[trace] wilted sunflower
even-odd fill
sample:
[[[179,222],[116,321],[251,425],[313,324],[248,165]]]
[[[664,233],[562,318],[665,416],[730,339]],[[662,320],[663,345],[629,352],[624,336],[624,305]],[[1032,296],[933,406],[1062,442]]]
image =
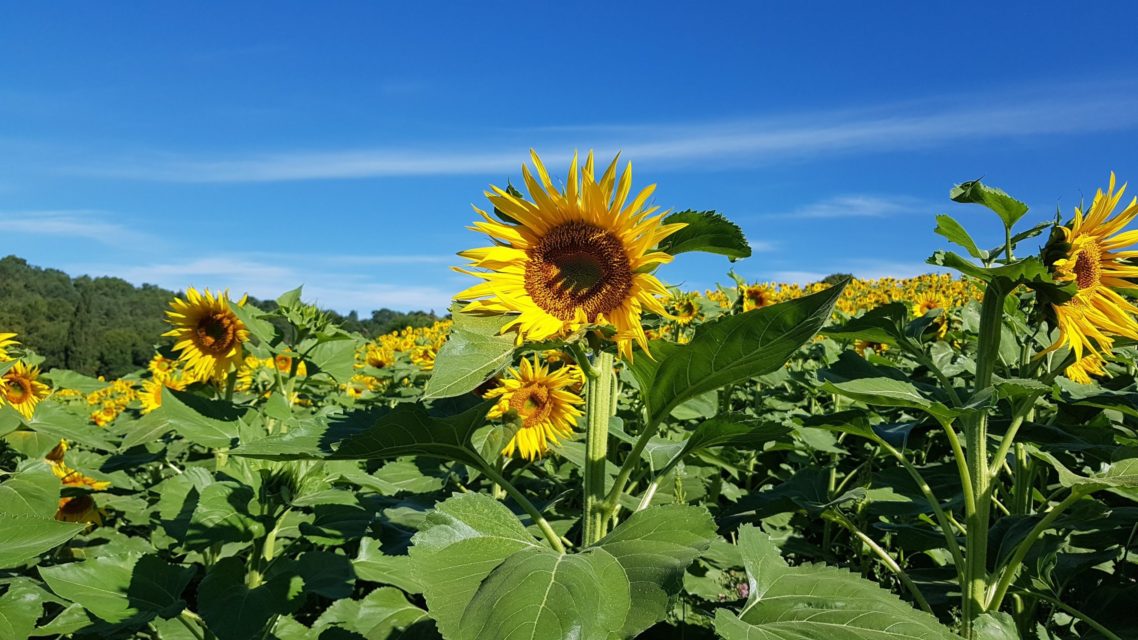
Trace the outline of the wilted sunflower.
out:
[[[534,357],[533,362],[523,358],[519,368],[511,368],[501,384],[487,393],[485,398],[498,398],[498,402],[487,413],[487,418],[500,418],[510,413],[515,414],[520,423],[520,427],[502,451],[502,455],[511,456],[516,449],[526,460],[532,460],[542,455],[548,450],[550,442],[557,444],[560,438],[569,437],[582,412],[575,406],[585,403],[581,397],[570,391],[577,384],[567,366],[551,372]]]
[[[162,335],[176,338],[174,347],[190,372],[199,380],[214,380],[222,378],[236,365],[240,364],[243,358],[243,345],[250,333],[230,308],[231,303],[226,292],[215,295],[206,289],[203,295],[191,287],[186,294],[186,301],[176,297],[171,303],[171,310],[167,311],[167,321],[175,327]],[[242,299],[236,305],[243,306],[246,300]]]
[[[1060,332],[1056,342],[1043,352],[1050,352],[1064,345],[1070,346],[1077,362],[1066,370],[1067,376],[1074,380],[1088,380],[1088,373],[1099,374],[1102,360],[1109,356],[1116,335],[1138,340],[1137,307],[1118,293],[1115,289],[1134,287],[1133,281],[1138,280],[1138,266],[1130,265],[1127,260],[1138,257],[1138,251],[1120,250],[1138,242],[1138,230],[1121,232],[1138,214],[1138,198],[1133,199],[1123,211],[1109,218],[1125,192],[1126,184],[1115,193],[1115,176],[1112,171],[1107,192],[1097,191],[1089,211],[1085,214],[1077,206],[1071,226],[1060,226],[1044,249],[1054,278],[1057,282],[1074,282],[1078,289],[1068,301],[1051,306]],[[1096,356],[1099,360],[1087,360],[1087,356]]]
[[[0,362],[6,362],[11,359],[8,354],[6,348],[19,343],[13,339],[18,335],[14,333],[0,333]]]
[[[31,418],[38,403],[49,395],[50,390],[47,385],[38,381],[38,377],[40,372],[38,367],[29,367],[22,361],[17,361],[0,379],[0,396],[27,420]]]
[[[532,202],[495,186],[485,195],[509,222],[498,221],[476,208],[483,219],[470,228],[488,235],[496,245],[460,252],[478,271],[457,269],[486,281],[457,294],[456,300],[472,300],[466,312],[518,313],[501,331],[516,331],[518,343],[561,337],[588,325],[612,325],[621,355],[631,360],[633,340],[646,350],[648,343],[639,319],[644,310],[666,315],[659,298],[668,296],[665,286],[651,273],[657,266],[672,261],[672,256],[652,248],[685,225],[662,223],[663,214],[651,217],[659,207],[645,205],[655,186],[646,187],[630,201],[631,165],[618,178],[616,158],[598,180],[595,175],[592,152],[580,168],[575,154],[563,192],[556,188],[536,153],[531,152],[537,179],[523,165],[522,172]]]

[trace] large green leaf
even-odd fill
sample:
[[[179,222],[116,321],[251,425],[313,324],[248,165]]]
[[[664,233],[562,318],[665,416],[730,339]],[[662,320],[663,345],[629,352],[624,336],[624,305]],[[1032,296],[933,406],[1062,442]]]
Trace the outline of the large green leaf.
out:
[[[300,592],[302,579],[299,575],[278,575],[253,588],[247,587],[245,565],[241,558],[229,557],[221,560],[213,566],[198,587],[198,612],[218,640],[247,640],[260,637],[264,629],[277,615],[290,612],[294,597]]]
[[[514,553],[523,550],[536,550],[542,548],[511,511],[487,495],[471,493],[452,497],[437,505],[436,509],[428,514],[421,530],[414,536],[410,554],[416,581],[421,585],[431,613],[443,635],[449,638],[463,637],[463,618],[469,604],[488,575]]]
[[[630,608],[629,582],[622,567],[612,555],[599,547],[576,554],[559,554],[545,548],[530,548],[513,553],[487,576],[469,602],[463,614],[457,635],[449,636],[457,640],[532,640],[538,638],[553,640],[607,640],[622,628]]]
[[[737,616],[722,608],[716,612],[715,627],[720,636],[728,640],[802,640],[808,638],[831,640],[941,640],[960,639],[934,617],[914,608],[878,585],[843,569],[811,564],[790,567],[769,538],[749,524],[740,528],[738,546],[743,556],[748,580],[748,600]]]
[[[938,401],[924,397],[913,383],[884,377],[874,377],[835,382],[826,381],[822,384],[824,390],[857,400],[870,405],[911,408],[924,411],[942,423],[948,423],[960,415],[960,411],[948,407]]]
[[[985,185],[979,179],[962,183],[953,187],[950,191],[950,198],[954,201],[960,203],[973,203],[983,205],[996,213],[1003,222],[1006,227],[1011,228],[1028,210],[1028,205],[1012,197],[1000,189]]]
[[[190,442],[204,447],[217,449],[230,447],[238,432],[238,426],[231,406],[219,401],[209,401],[186,392],[174,391],[168,388],[162,388],[162,406],[131,424],[134,431],[125,438],[122,450],[156,439],[171,429]],[[220,416],[226,419],[219,419],[213,416]]]
[[[720,319],[700,326],[689,344],[681,346],[659,341],[652,342],[654,360],[644,356],[637,358],[632,370],[639,383],[652,420],[657,423],[670,413],[671,409],[688,399],[700,394],[777,370],[824,325],[846,284],[847,280],[819,293]]]
[[[389,411],[356,412],[331,419],[306,423],[296,430],[250,442],[234,449],[231,453],[236,455],[279,460],[323,458],[346,459],[387,459],[417,455],[462,462],[478,468],[485,463],[471,444],[471,436],[484,422],[488,404],[482,403],[457,415],[440,418],[430,416],[422,405],[408,403],[399,405]]]
[[[205,470],[199,467],[188,469],[183,473],[168,479],[155,488],[159,495],[158,512],[165,532],[189,549],[205,549],[217,544],[247,541],[264,534],[264,526],[249,515],[249,505],[254,497],[252,490],[246,485],[231,481],[217,481]]]
[[[64,405],[49,399],[40,404],[32,418],[24,422],[28,428],[38,433],[46,435],[55,440],[66,439],[93,449],[109,452],[115,449],[107,440],[105,431],[90,424],[88,416],[74,412]]]
[[[392,587],[383,587],[373,591],[359,601],[344,599],[335,602],[314,622],[312,634],[301,637],[339,638],[356,638],[360,636],[346,634],[342,636],[324,631],[332,627],[352,632],[370,640],[402,640],[412,638],[438,638],[426,611],[410,603],[402,592]]]
[[[0,637],[9,640],[26,640],[35,627],[36,622],[42,613],[43,605],[41,590],[33,585],[30,580],[22,579],[9,585],[7,590],[0,598]]]
[[[390,555],[384,554],[379,541],[371,538],[365,538],[360,541],[358,555],[352,562],[352,566],[356,575],[359,579],[395,586],[409,593],[421,593],[424,587],[416,580],[413,570],[410,555]]]
[[[672,255],[693,251],[700,251],[724,255],[733,261],[737,259],[749,257],[752,251],[740,227],[715,211],[701,211],[687,210],[674,213],[666,217],[663,222],[667,224],[682,223],[688,225],[661,241],[658,249]]]
[[[506,315],[482,316],[464,313],[458,308],[452,310],[454,325],[450,331],[446,342],[437,354],[432,375],[425,386],[423,398],[427,400],[461,395],[472,391],[497,371],[507,366],[512,361],[515,345],[513,334],[499,335],[502,327],[512,319]]]
[[[857,339],[893,345],[897,344],[905,339],[905,326],[908,320],[908,306],[901,302],[893,302],[872,309],[839,325],[824,328],[819,332],[824,335],[840,339],[853,340]]]
[[[625,570],[630,587],[631,607],[621,630],[622,637],[633,637],[664,618],[670,609],[671,600],[682,588],[685,569],[717,538],[714,522],[705,508],[681,505],[670,505],[650,508],[633,514],[595,545],[611,554]]]
[[[81,532],[86,527],[82,524],[61,522],[54,519],[60,494],[60,482],[44,464],[36,464],[13,475],[0,484],[0,568],[14,567],[64,543]]]
[[[354,374],[355,354],[361,343],[358,339],[347,337],[325,341],[312,348],[307,358],[315,367],[316,371],[310,372],[310,375],[314,375],[318,372],[326,374],[338,382],[345,383],[349,381]]]
[[[107,622],[121,622],[137,616],[139,625],[157,616],[170,617],[181,611],[186,603],[180,596],[195,574],[195,568],[171,565],[153,555],[126,554],[102,556],[75,563],[40,568],[40,576],[57,595],[83,606],[88,612]]]

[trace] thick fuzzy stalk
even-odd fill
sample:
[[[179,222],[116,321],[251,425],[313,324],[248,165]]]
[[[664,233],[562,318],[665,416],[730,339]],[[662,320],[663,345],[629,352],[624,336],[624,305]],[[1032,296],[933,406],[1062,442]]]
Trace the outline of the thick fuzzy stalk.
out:
[[[605,474],[610,420],[613,412],[614,390],[613,354],[598,351],[592,364],[593,374],[587,377],[586,388],[586,456],[584,475],[584,534],[582,542],[586,546],[600,540],[606,532],[608,518],[604,507],[605,495]]]

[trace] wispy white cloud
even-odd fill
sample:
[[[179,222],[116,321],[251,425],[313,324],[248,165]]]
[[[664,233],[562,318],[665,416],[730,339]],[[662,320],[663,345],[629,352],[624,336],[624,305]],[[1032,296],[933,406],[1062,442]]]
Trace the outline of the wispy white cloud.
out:
[[[779,213],[761,214],[754,217],[797,219],[813,219],[859,217],[883,217],[901,214],[908,214],[930,210],[932,205],[917,198],[901,195],[846,194],[831,197],[804,205],[794,210]]]
[[[655,161],[659,167],[688,166],[711,168],[743,164],[761,164],[840,153],[860,153],[923,148],[964,141],[1130,129],[1138,125],[1138,95],[1130,84],[1101,89],[1094,94],[1054,87],[1047,93],[971,96],[971,101],[925,101],[863,109],[709,122],[611,125],[540,129],[512,134],[526,143],[501,143],[497,130],[494,144],[476,140],[457,141],[446,146],[396,147],[285,152],[199,157],[165,153],[147,157],[101,158],[97,164],[70,167],[71,171],[100,176],[178,182],[254,182],[425,175],[490,174],[514,171],[531,143],[543,148],[572,149],[584,139],[604,157],[622,148],[626,157]],[[565,163],[569,157],[563,153],[546,157],[552,163]]]
[[[4,232],[8,234],[16,234],[81,238],[113,246],[132,246],[144,243],[152,243],[157,239],[148,234],[119,223],[106,220],[111,215],[106,211],[82,209],[71,210],[38,210],[0,211],[0,218],[4,219]]]

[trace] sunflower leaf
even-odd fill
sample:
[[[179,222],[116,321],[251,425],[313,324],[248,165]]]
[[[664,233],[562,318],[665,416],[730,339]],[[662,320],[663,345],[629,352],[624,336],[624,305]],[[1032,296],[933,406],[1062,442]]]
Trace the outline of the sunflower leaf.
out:
[[[671,410],[686,400],[700,394],[777,370],[804,344],[811,339],[830,317],[833,308],[849,279],[821,292],[736,315],[724,317],[700,326],[689,344],[681,345],[660,341],[651,342],[654,360],[643,356],[636,358],[631,368],[644,396],[651,420],[658,423],[668,416]]]
[[[483,316],[462,313],[460,309],[452,308],[454,324],[446,342],[438,352],[432,374],[425,387],[423,399],[428,400],[462,395],[475,389],[495,373],[512,362],[515,344],[513,335],[500,335],[502,327],[512,319],[509,315]]]
[[[67,541],[84,530],[84,524],[60,522],[54,519],[60,494],[60,482],[45,465],[38,463],[16,473],[0,484],[0,569],[17,566]]]
[[[937,225],[934,232],[962,247],[973,257],[980,260],[988,259],[988,253],[979,249],[975,242],[961,224],[951,216],[944,214],[936,215]]]
[[[740,258],[751,257],[752,251],[740,227],[715,211],[702,211],[686,210],[669,215],[663,220],[663,224],[686,224],[687,226],[675,232],[660,242],[659,249],[671,255],[693,251],[700,251],[727,256],[732,262]]]
[[[139,626],[159,615],[171,617],[177,614],[187,605],[181,596],[196,572],[195,568],[172,565],[154,555],[125,554],[113,556],[102,556],[79,562],[40,568],[41,576],[55,594],[81,605],[88,611],[103,620],[114,623],[132,619]]]
[[[877,584],[843,569],[814,564],[789,567],[771,540],[750,524],[739,529],[738,547],[743,557],[748,581],[748,600],[737,616],[722,608],[715,613],[715,628],[719,635],[727,640],[762,638],[770,640],[789,640],[793,638],[826,638],[830,640],[896,640],[900,639],[947,640],[959,638],[933,616],[918,610]]]
[[[985,185],[979,179],[962,183],[953,187],[950,191],[950,197],[954,202],[980,204],[988,208],[997,214],[1008,229],[1012,228],[1019,219],[1028,212],[1028,205],[1012,197],[1005,192],[997,188]]]

